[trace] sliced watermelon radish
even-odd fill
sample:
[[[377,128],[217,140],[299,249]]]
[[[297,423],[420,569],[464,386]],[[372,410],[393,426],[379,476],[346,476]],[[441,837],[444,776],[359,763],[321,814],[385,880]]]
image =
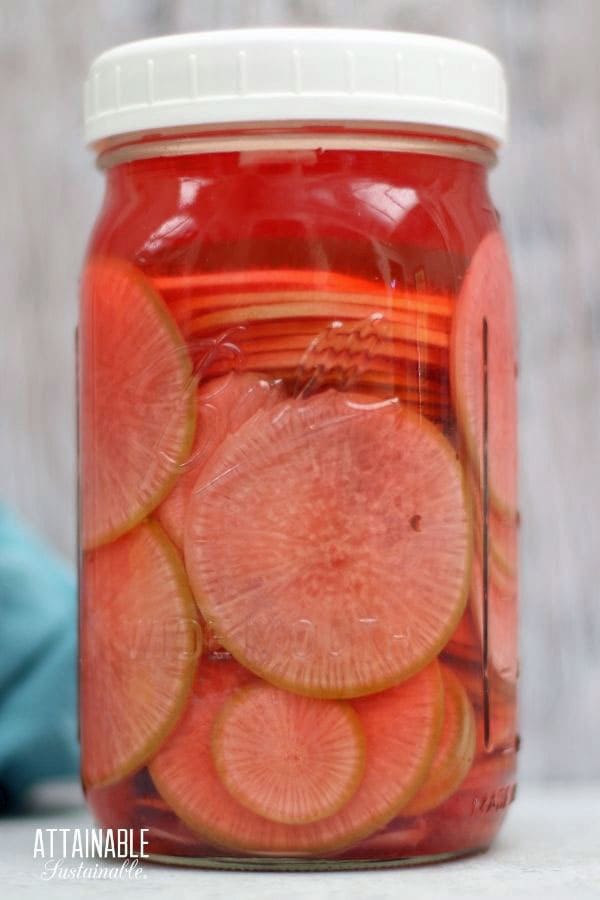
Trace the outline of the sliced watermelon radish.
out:
[[[509,681],[515,681],[517,677],[518,657],[518,630],[517,587],[516,582],[507,582],[505,586],[490,577],[485,584],[482,563],[478,554],[474,554],[472,567],[471,608],[479,639],[485,654],[484,664],[492,667],[500,677]]]
[[[385,288],[370,281],[354,276],[341,274],[327,270],[301,269],[246,269],[214,272],[200,272],[171,276],[158,276],[152,281],[159,292],[194,293],[211,294],[215,292],[229,293],[233,290],[255,292],[259,290],[286,290],[310,287],[317,289],[356,291],[372,291],[378,293],[385,292]]]
[[[322,294],[314,293],[274,295],[271,303],[265,296],[248,292],[245,298],[225,298],[231,305],[214,313],[202,306],[196,318],[180,304],[176,313],[197,365],[204,360],[207,341],[225,341],[236,352],[235,368],[262,372],[282,379],[294,395],[310,393],[329,385],[345,391],[372,388],[375,395],[382,397],[397,396],[424,415],[436,421],[447,420],[450,414],[448,399],[448,351],[451,317],[428,314],[426,305],[432,298],[416,294],[410,297],[410,305],[400,310],[387,305],[384,295],[379,297],[380,307],[371,295],[346,295],[340,293]],[[231,358],[212,358],[207,370],[212,377],[227,372],[232,366]],[[425,304],[425,309],[418,308],[419,301]]]
[[[424,311],[431,310],[437,314],[451,316],[452,304],[449,298],[443,294],[401,293],[387,286],[357,277],[323,270],[297,270],[275,269],[196,273],[185,275],[156,277],[152,280],[155,288],[161,293],[176,297],[176,303],[184,302],[187,308],[209,309],[219,305],[231,306],[231,297],[243,298],[246,294],[260,294],[274,296],[306,290],[324,292],[331,294],[367,295],[380,304],[407,307],[415,306]],[[226,300],[220,300],[221,294]]]
[[[267,374],[273,379],[289,383],[293,396],[314,392],[328,385],[345,392],[356,391],[359,385],[372,386],[390,385],[399,398],[411,406],[418,404],[433,410],[449,408],[440,386],[432,377],[428,378],[426,369],[419,375],[420,365],[417,361],[391,360],[359,355],[352,357],[348,355],[338,356],[325,352],[291,353],[285,350],[249,354],[245,356],[245,365],[250,370],[262,372],[265,378]],[[210,372],[215,375],[228,369],[228,363],[215,363]]]
[[[520,739],[518,735],[518,711],[516,699],[516,687],[515,683],[507,684],[492,673],[489,690],[489,723],[487,736],[484,721],[480,722],[478,737],[478,747],[484,747],[487,753],[493,752],[514,754],[518,749]]]
[[[486,236],[477,249],[466,274],[457,303],[451,341],[451,385],[456,414],[464,435],[468,453],[479,483],[487,478],[490,503],[501,514],[510,519],[515,518],[517,505],[517,474],[516,341],[516,314],[509,263],[501,235],[495,232]]]
[[[420,364],[398,359],[395,365],[385,365],[380,371],[375,364],[360,369],[355,366],[346,367],[334,362],[331,366],[300,364],[298,355],[292,355],[286,351],[254,354],[245,360],[245,365],[248,370],[262,373],[263,377],[280,380],[286,385],[293,396],[306,393],[306,386],[311,385],[311,392],[328,387],[353,392],[367,391],[375,397],[390,398],[394,396],[411,407],[425,408],[434,413],[449,411],[446,393],[438,380],[428,376],[427,369],[422,372]],[[211,375],[218,376],[231,370],[231,364],[226,361],[216,361],[210,368]]]
[[[483,490],[470,476],[472,503],[475,549],[481,560],[487,546],[488,560],[488,577],[501,588],[505,586],[509,588],[515,587],[518,574],[518,550],[519,518],[518,514],[509,517],[500,513],[492,505],[487,509],[487,517],[484,513]],[[484,533],[487,526],[487,535]]]
[[[422,415],[432,414],[437,418],[438,409],[448,401],[444,388],[447,378],[447,349],[427,346],[416,321],[411,340],[395,340],[385,318],[375,315],[365,320],[331,323],[314,338],[302,351],[271,353],[278,363],[295,369],[294,396],[311,393],[323,387],[328,379],[333,386],[340,390],[354,390],[365,376],[372,375],[382,376],[394,384],[398,396]]]
[[[482,656],[481,642],[469,607],[468,605],[457,627],[453,633],[450,639],[443,649],[443,655],[453,657],[463,662],[471,662],[481,664]]]
[[[305,289],[280,290],[276,285],[270,290],[252,290],[227,292],[205,293],[190,297],[187,292],[172,300],[175,314],[178,320],[184,321],[197,315],[226,313],[257,305],[262,308],[273,307],[271,318],[284,318],[288,316],[278,316],[275,311],[282,306],[305,309],[312,308],[315,316],[321,317],[330,315],[359,317],[376,311],[385,311],[391,318],[407,316],[414,318],[415,312],[424,317],[431,316],[440,320],[440,325],[452,315],[452,301],[445,294],[399,293],[368,289],[346,290],[325,289],[306,284]]]
[[[269,330],[249,325],[241,328],[234,338],[244,359],[250,358],[255,354],[289,354],[290,365],[300,365],[307,354],[312,353],[327,354],[331,357],[337,356],[342,364],[352,363],[354,359],[365,358],[384,365],[397,360],[418,361],[425,367],[448,368],[448,354],[446,349],[433,347],[413,341],[395,340],[385,335],[385,328],[380,330],[359,321],[345,324],[339,321],[311,329],[297,325],[292,329],[282,328],[286,323],[267,323]],[[273,334],[269,333],[273,325],[278,325],[278,331]]]
[[[86,787],[110,784],[139,768],[155,751],[175,724],[186,701],[192,682],[196,659],[201,649],[201,633],[198,627],[195,606],[178,553],[157,523],[144,523],[111,544],[89,552],[84,557],[82,577],[81,678],[81,717],[82,775]]]
[[[444,722],[440,740],[427,777],[421,787],[402,811],[402,816],[413,816],[420,815],[438,806],[455,792],[466,776],[473,762],[475,754],[476,730],[474,712],[467,695],[460,682],[449,668],[441,667],[444,686]]]
[[[183,546],[184,520],[190,494],[202,470],[214,451],[227,435],[233,433],[261,407],[269,408],[282,399],[285,394],[281,383],[271,383],[259,374],[251,373],[238,374],[232,373],[209,381],[199,387],[197,394],[196,434],[190,455],[180,468],[181,473],[173,488],[157,510],[156,516],[178,548]]]
[[[211,750],[211,736],[220,712],[236,691],[249,684],[250,673],[234,662],[212,662],[204,659],[199,669],[196,685],[180,723],[151,763],[151,776],[163,798],[190,828],[219,846],[249,852],[300,855],[329,852],[352,844],[386,824],[412,796],[425,778],[439,739],[443,715],[443,690],[439,668],[435,661],[413,678],[385,692],[356,700],[351,703],[361,722],[366,742],[366,767],[361,783],[347,804],[338,813],[308,824],[293,825],[272,821],[251,811],[238,802],[223,785],[215,767]]]
[[[213,726],[211,742],[214,763],[221,780],[233,797],[250,810],[269,819],[290,824],[303,824],[331,816],[344,806],[356,790],[363,776],[365,764],[365,740],[359,717],[348,704],[340,701],[324,701],[292,694],[264,683],[256,683],[238,692],[226,702]]]
[[[351,697],[378,691],[412,676],[438,654],[454,630],[464,610],[470,575],[471,535],[461,470],[451,445],[432,424],[401,408],[396,401],[373,402],[367,397],[327,391],[305,400],[290,400],[255,415],[223,443],[201,475],[190,501],[186,522],[185,557],[190,582],[202,614],[236,659],[270,682],[294,692],[324,698]]]
[[[449,347],[449,319],[421,313],[413,310],[378,309],[369,303],[369,297],[360,297],[361,303],[356,302],[345,305],[334,296],[325,295],[321,297],[318,293],[310,292],[306,298],[295,298],[295,303],[288,297],[277,295],[278,302],[264,302],[265,298],[251,295],[249,303],[242,305],[232,298],[230,306],[211,312],[201,307],[200,314],[192,315],[193,309],[186,307],[173,309],[185,337],[191,339],[196,335],[243,326],[250,323],[294,320],[298,322],[319,318],[325,323],[329,321],[366,320],[375,313],[383,315],[392,335],[397,339],[414,340],[417,329],[423,345],[445,348]]]
[[[82,360],[81,415],[82,469],[81,475],[83,544],[87,549],[113,540],[139,523],[160,503],[175,479],[179,467],[188,455],[194,432],[195,404],[191,361],[184,342],[164,303],[140,271],[122,260],[97,258],[88,263],[83,277],[80,349]]]
[[[490,543],[489,548],[491,564],[491,578],[497,577],[499,581],[516,582],[518,575],[518,523],[507,524],[505,519],[492,515],[489,522],[490,536]]]
[[[482,753],[514,751],[517,737],[517,711],[515,682],[510,682],[501,678],[493,669],[485,678],[481,663],[474,664],[456,657],[443,655],[444,667],[451,669],[463,686],[476,713],[477,731],[477,753]]]
[[[173,313],[189,345],[196,366],[206,367],[207,344],[227,345],[230,355],[211,354],[206,371],[213,377],[232,369],[264,372],[283,379],[292,391],[306,393],[307,382],[313,392],[316,372],[319,388],[329,384],[341,390],[372,389],[377,397],[397,396],[406,401],[408,383],[418,382],[418,412],[440,423],[448,419],[447,388],[448,351],[453,300],[446,295],[398,292],[373,283],[330,273],[287,270],[270,272],[261,270],[248,273],[201,273],[180,279],[159,279],[156,283],[171,292]],[[428,390],[430,378],[443,402],[436,406],[423,396]],[[190,295],[196,286],[198,293]]]
[[[497,587],[508,592],[512,591],[516,593],[518,577],[518,526],[517,521],[510,522],[497,514],[495,510],[491,510],[488,519],[488,530],[489,578],[496,583]]]
[[[493,669],[500,678],[515,679],[517,663],[517,564],[518,520],[515,516],[510,521],[491,506],[484,515],[482,492],[471,472],[469,478],[474,540],[470,613],[464,617],[472,622],[470,629],[475,644],[474,653],[469,652],[465,634],[459,637],[464,645],[461,649],[457,641],[451,641],[444,650],[446,655],[453,656],[464,661],[470,659],[479,663],[489,679]],[[484,568],[484,558],[488,563]]]

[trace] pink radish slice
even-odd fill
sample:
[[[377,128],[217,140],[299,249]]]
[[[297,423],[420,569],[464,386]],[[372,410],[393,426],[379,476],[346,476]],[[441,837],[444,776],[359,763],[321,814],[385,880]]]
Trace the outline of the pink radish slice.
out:
[[[270,407],[282,399],[284,392],[281,383],[269,381],[264,377],[253,372],[243,373],[230,373],[202,384],[197,392],[197,419],[196,434],[190,455],[180,469],[180,475],[173,488],[158,509],[156,515],[172,540],[179,548],[183,548],[184,521],[190,495],[201,472],[215,450],[229,434],[233,433],[259,409]]]

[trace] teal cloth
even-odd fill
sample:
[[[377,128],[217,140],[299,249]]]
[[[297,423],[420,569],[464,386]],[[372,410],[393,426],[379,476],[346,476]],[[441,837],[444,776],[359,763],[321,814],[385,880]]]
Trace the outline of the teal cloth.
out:
[[[64,564],[6,508],[0,505],[0,808],[8,809],[19,804],[28,788],[41,781],[76,774],[78,769],[76,662],[76,585],[74,573]]]

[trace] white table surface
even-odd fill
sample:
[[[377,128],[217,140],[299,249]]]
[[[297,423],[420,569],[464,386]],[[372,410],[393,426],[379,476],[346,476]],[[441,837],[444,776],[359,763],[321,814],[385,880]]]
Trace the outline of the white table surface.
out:
[[[21,817],[0,819],[0,897],[4,900],[23,898],[74,900],[78,898],[116,898],[193,900],[294,900],[298,898],[337,900],[409,900],[459,898],[526,900],[583,900],[600,897],[600,782],[593,783],[526,785],[521,788],[498,840],[488,853],[449,863],[383,871],[297,874],[217,872],[144,864],[140,881],[109,880],[45,881],[41,878],[43,862],[33,858],[35,828],[87,826],[91,823],[85,811],[79,806]]]

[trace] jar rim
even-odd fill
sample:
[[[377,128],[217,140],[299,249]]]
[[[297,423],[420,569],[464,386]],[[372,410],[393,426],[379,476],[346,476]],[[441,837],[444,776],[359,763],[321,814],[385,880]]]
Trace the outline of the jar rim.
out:
[[[282,128],[211,130],[207,132],[174,129],[155,134],[138,135],[134,134],[103,142],[98,148],[97,165],[102,170],[126,163],[163,157],[178,157],[228,153],[255,153],[264,157],[284,153],[321,152],[325,151],[380,152],[425,155],[460,160],[482,165],[488,168],[493,167],[497,160],[494,146],[477,141],[477,136],[423,129],[418,131],[387,130],[337,129],[324,130],[317,123],[309,131],[304,122],[296,130],[286,122]]]

